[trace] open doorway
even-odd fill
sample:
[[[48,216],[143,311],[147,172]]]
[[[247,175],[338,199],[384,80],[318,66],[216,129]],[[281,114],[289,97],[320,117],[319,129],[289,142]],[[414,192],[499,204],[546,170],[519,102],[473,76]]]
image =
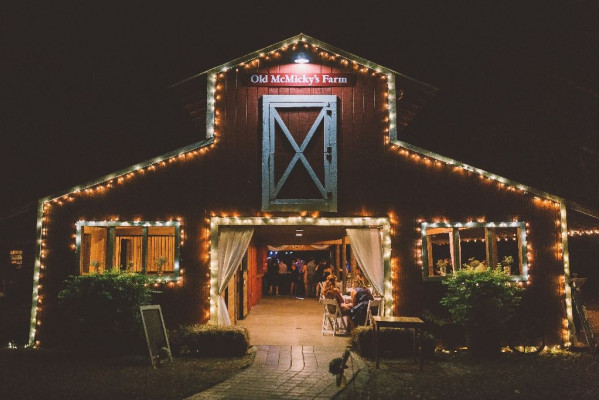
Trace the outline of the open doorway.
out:
[[[226,218],[214,217],[211,221],[211,264],[210,317],[211,322],[216,324],[223,320],[218,311],[227,312],[231,324],[244,318],[255,304],[263,297],[264,273],[269,250],[281,253],[290,259],[295,252],[306,251],[324,251],[334,268],[335,272],[339,274],[349,261],[351,272],[351,258],[342,250],[347,239],[347,229],[370,228],[379,237],[382,250],[382,266],[380,270],[380,292],[384,295],[386,313],[390,313],[392,309],[392,292],[390,258],[390,225],[387,218],[356,217],[352,218],[307,218],[299,217],[281,218],[247,217]],[[235,279],[223,281],[224,274],[219,272],[219,255],[224,259],[228,257],[219,253],[219,229],[233,228],[241,230],[251,231],[251,240],[247,246],[247,271],[237,267],[234,274],[230,274]],[[228,298],[223,301],[224,287],[229,287]],[[323,246],[316,249],[308,246]],[[231,297],[231,291],[237,294]],[[317,300],[313,299],[317,307]]]

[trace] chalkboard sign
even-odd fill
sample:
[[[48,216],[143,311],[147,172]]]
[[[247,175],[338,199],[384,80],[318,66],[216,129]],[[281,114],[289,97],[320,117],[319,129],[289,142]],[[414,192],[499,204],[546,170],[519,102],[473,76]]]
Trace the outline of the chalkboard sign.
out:
[[[148,306],[141,306],[140,310],[150,357],[151,363],[154,368],[167,361],[172,361],[171,353],[163,317],[161,310],[160,305],[152,305]]]

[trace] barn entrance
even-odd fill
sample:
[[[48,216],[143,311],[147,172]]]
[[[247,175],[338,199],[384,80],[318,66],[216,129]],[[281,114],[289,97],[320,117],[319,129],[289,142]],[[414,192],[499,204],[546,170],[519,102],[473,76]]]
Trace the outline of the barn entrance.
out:
[[[387,311],[391,312],[392,296],[390,258],[390,224],[387,218],[356,217],[352,218],[309,218],[301,217],[279,218],[247,217],[229,218],[216,217],[211,219],[211,286],[210,319],[213,324],[239,324],[268,333],[278,334],[278,340],[287,340],[286,345],[297,339],[308,345],[306,337],[311,337],[313,341],[321,337],[320,326],[322,311],[317,299],[303,296],[265,296],[263,286],[265,263],[269,253],[275,251],[290,259],[296,252],[323,249],[333,256],[332,263],[336,268],[344,268],[342,252],[330,250],[341,248],[344,242],[348,241],[347,230],[358,230],[362,233],[369,232],[379,237],[382,257],[381,277],[374,276],[373,280],[379,279],[379,287],[385,298]],[[237,266],[233,267],[236,262],[234,252],[240,260]]]

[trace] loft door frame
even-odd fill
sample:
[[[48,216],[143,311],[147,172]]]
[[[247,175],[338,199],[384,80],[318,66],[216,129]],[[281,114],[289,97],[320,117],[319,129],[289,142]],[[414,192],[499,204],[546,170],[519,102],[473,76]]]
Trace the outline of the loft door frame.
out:
[[[262,157],[262,211],[295,211],[300,210],[337,212],[337,109],[338,99],[336,95],[263,95],[262,100],[262,132],[263,136]],[[305,168],[322,197],[311,199],[298,199],[276,198],[294,168]],[[278,113],[277,109],[289,109],[320,108],[320,112],[302,143],[298,144]],[[303,153],[313,136],[316,130],[322,123],[324,134],[323,152],[324,182],[320,181]],[[276,139],[275,134],[277,125],[282,131],[296,153],[292,158],[278,182],[275,178],[274,152],[276,140],[284,140],[283,136]]]

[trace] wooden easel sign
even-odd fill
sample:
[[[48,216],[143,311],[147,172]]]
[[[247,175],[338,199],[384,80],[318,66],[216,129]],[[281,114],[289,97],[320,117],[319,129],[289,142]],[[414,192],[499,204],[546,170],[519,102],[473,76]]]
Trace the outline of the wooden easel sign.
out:
[[[172,361],[172,357],[168,338],[160,305],[151,305],[147,306],[141,306],[140,309],[143,325],[151,362],[153,367],[155,368],[169,361]]]

